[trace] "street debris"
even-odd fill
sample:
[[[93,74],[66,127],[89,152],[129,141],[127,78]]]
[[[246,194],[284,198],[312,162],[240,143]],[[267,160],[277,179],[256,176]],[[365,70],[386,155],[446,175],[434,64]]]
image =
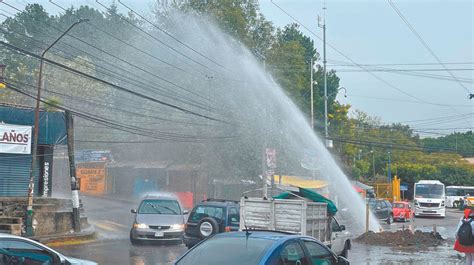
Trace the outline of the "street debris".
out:
[[[423,232],[418,230],[414,232],[410,230],[400,230],[395,232],[385,231],[377,233],[370,231],[359,236],[355,241],[365,244],[372,245],[388,246],[397,247],[433,247],[441,245],[445,243],[445,241],[439,233],[429,232]]]

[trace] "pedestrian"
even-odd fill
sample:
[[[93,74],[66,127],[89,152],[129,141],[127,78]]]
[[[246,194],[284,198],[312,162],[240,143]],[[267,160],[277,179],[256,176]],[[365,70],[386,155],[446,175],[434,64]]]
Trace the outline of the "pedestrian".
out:
[[[460,221],[456,230],[456,240],[453,248],[457,251],[465,254],[466,265],[474,265],[473,261],[474,255],[474,238],[473,234],[474,230],[474,213],[473,206],[469,203],[468,207],[464,209],[464,214]],[[470,236],[467,241],[471,240],[471,243],[461,244],[467,240],[464,238],[460,238],[460,230],[467,231],[469,232]],[[466,223],[470,225],[470,230],[468,226],[466,230],[464,224],[462,223]]]

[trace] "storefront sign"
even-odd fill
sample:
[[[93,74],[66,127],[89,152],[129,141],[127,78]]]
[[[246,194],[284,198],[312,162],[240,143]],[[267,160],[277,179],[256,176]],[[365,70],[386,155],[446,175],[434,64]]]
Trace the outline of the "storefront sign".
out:
[[[105,163],[101,162],[96,163],[78,163],[76,166],[76,175],[80,182],[80,191],[86,193],[97,194],[97,195],[105,193],[106,178],[106,174]]]
[[[0,153],[25,154],[31,154],[31,136],[32,136],[31,132],[32,126],[23,126],[7,124],[0,124]]]
[[[43,154],[40,158],[40,162],[42,166],[42,173],[40,176],[39,191],[42,197],[51,197],[52,193],[52,186],[53,164],[53,153],[54,147],[52,146],[41,146],[40,149],[42,154]]]

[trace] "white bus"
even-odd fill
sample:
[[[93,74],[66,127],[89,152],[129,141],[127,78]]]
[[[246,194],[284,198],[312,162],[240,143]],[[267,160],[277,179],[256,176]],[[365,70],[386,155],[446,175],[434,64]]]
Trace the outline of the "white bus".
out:
[[[439,181],[435,180],[421,180],[414,184],[414,194],[415,216],[434,216],[445,217],[445,188],[444,184]]]
[[[474,186],[447,186],[446,189],[446,207],[451,207],[458,208],[463,198],[466,195],[474,196]]]

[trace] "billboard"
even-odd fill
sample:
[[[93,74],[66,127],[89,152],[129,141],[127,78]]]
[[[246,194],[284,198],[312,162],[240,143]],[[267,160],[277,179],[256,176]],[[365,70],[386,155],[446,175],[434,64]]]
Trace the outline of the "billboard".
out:
[[[107,150],[82,150],[80,151],[76,151],[75,154],[75,162],[78,163],[99,162],[110,162],[113,160],[112,157],[111,152]]]
[[[24,126],[8,124],[4,124],[0,123],[0,153],[21,154],[31,154],[31,142],[32,142],[31,138],[32,134],[31,135],[32,127],[30,126]]]

